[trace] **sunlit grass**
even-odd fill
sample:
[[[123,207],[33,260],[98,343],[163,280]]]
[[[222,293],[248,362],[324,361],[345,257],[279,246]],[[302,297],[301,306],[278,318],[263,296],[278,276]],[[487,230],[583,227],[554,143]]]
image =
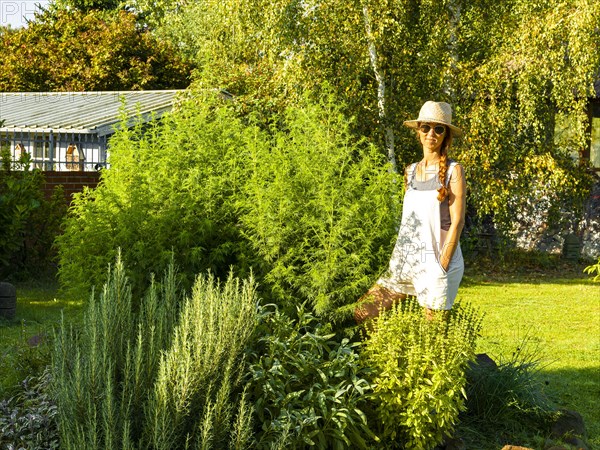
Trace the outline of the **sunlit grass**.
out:
[[[517,347],[526,339],[540,351],[542,369],[540,373],[546,394],[555,407],[575,410],[583,415],[589,435],[589,443],[595,448],[600,448],[600,409],[598,405],[600,398],[600,284],[591,282],[591,278],[582,274],[574,278],[565,273],[565,278],[527,275],[491,276],[479,273],[466,278],[459,292],[459,299],[470,302],[485,312],[482,336],[479,342],[479,352],[486,353],[495,359],[508,360]]]

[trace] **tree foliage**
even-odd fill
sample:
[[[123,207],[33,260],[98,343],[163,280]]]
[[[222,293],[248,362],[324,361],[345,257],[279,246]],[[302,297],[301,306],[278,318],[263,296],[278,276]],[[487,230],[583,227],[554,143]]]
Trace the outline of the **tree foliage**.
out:
[[[25,28],[14,29],[0,28],[0,60],[0,91],[42,91],[125,90],[183,88],[188,86],[192,66],[182,60],[172,46],[154,37],[149,31],[139,27],[134,14],[123,11],[111,12],[53,9],[43,12]]]
[[[387,132],[394,132],[395,154],[401,168],[419,155],[418,144],[400,123],[416,116],[423,101],[430,99],[449,101],[454,107],[457,124],[465,129],[466,138],[456,142],[456,157],[466,165],[470,192],[469,201],[480,215],[491,215],[501,231],[510,232],[515,213],[527,216],[536,213],[551,225],[569,217],[563,228],[576,228],[577,213],[589,188],[590,179],[570,154],[588,145],[586,103],[600,67],[600,9],[594,0],[547,1],[509,0],[505,2],[452,0],[403,1],[365,0],[358,2],[328,0],[300,2],[252,0],[232,0],[191,3],[165,0],[154,9],[140,1],[139,5],[160,34],[180,44],[185,54],[202,68],[197,83],[225,88],[238,97],[247,110],[274,111],[298,100],[304,90],[316,91],[327,80],[350,115],[358,118],[353,127],[358,135],[366,136],[382,148],[390,145]],[[569,116],[573,138],[567,143],[553,141],[556,117]],[[543,211],[532,211],[541,197],[549,202]]]
[[[595,2],[583,0],[544,3],[516,0],[492,5],[487,13],[493,16],[484,34],[482,28],[484,12],[480,7],[465,5],[463,13],[467,18],[458,33],[460,43],[457,47],[457,77],[461,75],[458,93],[464,108],[468,136],[461,146],[460,155],[469,170],[468,177],[478,182],[477,189],[471,189],[471,200],[481,213],[493,214],[497,223],[507,229],[518,214],[525,216],[538,213],[549,226],[564,219],[563,228],[577,228],[576,221],[571,214],[580,210],[591,182],[584,169],[570,154],[579,152],[589,145],[587,106],[588,98],[594,96],[593,81],[599,77],[600,55],[596,50],[600,45],[600,9]],[[569,117],[569,140],[555,139],[555,123],[563,117]],[[535,210],[542,202],[544,211]]]

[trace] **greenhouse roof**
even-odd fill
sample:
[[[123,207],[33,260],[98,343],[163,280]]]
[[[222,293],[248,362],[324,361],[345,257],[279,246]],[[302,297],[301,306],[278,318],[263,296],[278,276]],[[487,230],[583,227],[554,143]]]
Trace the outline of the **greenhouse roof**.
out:
[[[172,108],[176,95],[183,90],[156,90],[154,91],[113,91],[91,92],[28,92],[0,93],[0,131],[41,132],[63,132],[92,133],[102,136],[114,133],[114,126],[121,121],[121,113],[124,111],[128,117],[133,118],[139,113],[143,121],[147,121],[154,117],[159,117]]]

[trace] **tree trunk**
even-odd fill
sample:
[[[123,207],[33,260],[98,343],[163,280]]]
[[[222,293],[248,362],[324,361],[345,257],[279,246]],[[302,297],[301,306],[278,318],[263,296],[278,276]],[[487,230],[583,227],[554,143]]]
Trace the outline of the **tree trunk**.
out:
[[[369,12],[366,3],[363,6],[363,16],[368,45],[369,54],[372,68],[377,82],[378,113],[380,121],[384,131],[386,151],[388,159],[394,172],[398,171],[395,156],[395,137],[393,129],[389,124],[386,112],[385,85],[385,80],[380,71],[378,65],[377,51],[373,37]]]

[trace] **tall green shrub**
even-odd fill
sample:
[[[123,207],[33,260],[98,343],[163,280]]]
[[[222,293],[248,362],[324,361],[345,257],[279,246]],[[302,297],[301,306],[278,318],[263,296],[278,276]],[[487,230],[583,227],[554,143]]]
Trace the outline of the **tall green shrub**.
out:
[[[110,168],[104,171],[99,186],[76,197],[65,225],[65,233],[57,239],[60,251],[60,279],[63,287],[81,291],[101,284],[106,266],[114,259],[116,248],[121,247],[135,293],[148,282],[149,273],[163,271],[173,254],[185,287],[192,285],[194,274],[209,270],[223,279],[232,267],[238,276],[246,276],[252,266],[266,297],[279,304],[290,305],[306,299],[317,314],[339,317],[372,283],[389,258],[399,214],[401,181],[390,172],[380,151],[366,142],[353,138],[349,130],[352,120],[343,115],[341,108],[330,95],[317,102],[306,100],[266,124],[253,116],[238,117],[235,103],[226,103],[212,95],[190,92],[190,97],[162,121],[146,127],[122,128],[111,141]]]
[[[352,120],[345,116],[333,96],[326,96],[316,103],[305,101],[301,105],[288,108],[285,114],[271,130],[273,143],[268,147],[253,147],[248,149],[248,165],[247,202],[242,219],[244,233],[265,265],[265,279],[275,299],[280,302],[294,302],[298,299],[307,300],[316,314],[336,317],[342,307],[359,298],[368,288],[388,261],[399,215],[401,181],[389,169],[380,150],[364,141],[353,138],[350,131]]]
[[[178,287],[174,270],[167,271],[161,285],[152,284],[144,298],[135,302],[120,258],[110,273],[100,296],[92,296],[85,312],[82,329],[75,329],[64,324],[57,334],[53,361],[54,393],[57,400],[61,448],[69,449],[152,448],[161,449],[185,448],[188,444],[195,448],[224,448],[223,443],[234,442],[231,448],[242,448],[248,437],[248,408],[238,382],[241,360],[240,354],[253,330],[256,300],[252,280],[242,283],[231,277],[220,287],[212,277],[198,277],[191,297],[184,299]]]
[[[261,143],[260,134],[254,127],[244,125],[227,105],[215,95],[197,92],[180,104],[175,112],[145,127],[140,124],[130,129],[123,125],[110,142],[110,168],[103,171],[99,186],[76,197],[65,225],[65,232],[58,240],[60,263],[59,273],[61,284],[65,289],[80,292],[102,284],[107,265],[114,260],[117,247],[121,249],[134,292],[139,292],[148,282],[151,273],[162,273],[174,255],[176,265],[181,268],[180,276],[186,288],[191,287],[196,274],[211,270],[217,277],[226,278],[231,266],[241,267],[242,242],[234,204],[243,186],[245,169],[244,156],[248,141]]]
[[[467,363],[474,358],[476,340],[481,328],[481,316],[469,306],[457,305],[448,313],[437,314],[431,321],[424,317],[422,308],[413,300],[408,300],[378,318],[376,326],[370,333],[362,354],[364,364],[373,369],[372,382],[375,386],[371,398],[376,412],[377,422],[381,427],[380,433],[384,443],[399,442],[401,448],[414,449],[430,449],[441,443],[445,437],[451,434],[458,421],[459,414],[464,408]]]
[[[147,410],[147,433],[152,448],[166,450],[186,447],[207,449],[244,448],[251,436],[249,423],[251,410],[244,394],[237,397],[244,366],[242,355],[256,326],[256,296],[252,279],[242,284],[231,276],[221,289],[212,277],[199,277],[194,287],[191,298],[184,306],[173,334],[172,345],[161,356],[156,380]]]

